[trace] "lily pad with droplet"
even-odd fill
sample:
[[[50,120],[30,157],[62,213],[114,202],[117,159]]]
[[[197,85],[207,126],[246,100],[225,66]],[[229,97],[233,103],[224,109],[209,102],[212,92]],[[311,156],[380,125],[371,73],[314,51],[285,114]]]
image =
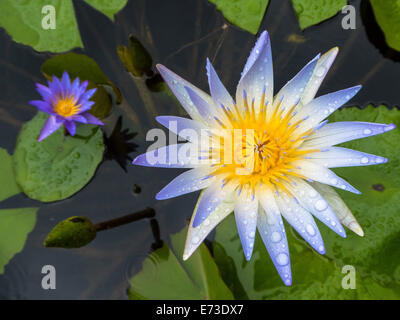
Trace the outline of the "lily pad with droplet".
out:
[[[45,202],[55,201],[67,198],[79,191],[90,181],[103,157],[104,148],[102,131],[99,127],[90,125],[78,125],[77,131],[74,137],[68,136],[64,136],[64,128],[62,127],[47,138],[41,142],[37,142],[37,138],[42,127],[48,116],[40,111],[35,117],[23,126],[18,137],[13,159],[17,182],[25,194],[31,198]]]

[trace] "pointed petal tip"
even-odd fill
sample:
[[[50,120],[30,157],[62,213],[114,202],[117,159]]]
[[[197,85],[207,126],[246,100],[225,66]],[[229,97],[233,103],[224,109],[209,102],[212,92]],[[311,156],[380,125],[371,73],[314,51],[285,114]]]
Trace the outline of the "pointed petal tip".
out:
[[[396,128],[396,125],[392,123],[390,124],[389,124],[384,127],[384,131],[387,132],[392,130]]]
[[[160,64],[156,64],[156,67],[159,72],[160,72],[166,69],[166,67],[164,65]]]
[[[285,285],[287,286],[291,286],[292,285],[292,281],[291,276],[289,279],[285,279],[284,282]]]

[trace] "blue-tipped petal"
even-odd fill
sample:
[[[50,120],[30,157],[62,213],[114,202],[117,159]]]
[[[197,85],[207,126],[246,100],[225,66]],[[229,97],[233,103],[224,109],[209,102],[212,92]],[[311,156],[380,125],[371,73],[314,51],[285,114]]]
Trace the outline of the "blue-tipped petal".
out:
[[[289,250],[284,226],[278,206],[275,200],[275,197],[272,191],[265,188],[259,191],[258,196],[260,203],[258,217],[257,227],[268,252],[280,276],[286,285],[290,286],[292,282],[290,260]]]
[[[320,254],[325,254],[325,249],[323,241],[318,228],[314,220],[309,212],[308,212],[302,207],[291,197],[282,192],[280,196],[276,198],[280,211],[287,222]]]
[[[247,103],[250,107],[252,105],[252,101],[254,98],[254,106],[256,114],[258,114],[263,105],[268,101],[272,101],[273,97],[273,70],[271,48],[269,38],[267,33],[263,33],[260,37],[261,38],[260,43],[255,46],[260,46],[260,49],[255,49],[260,51],[256,59],[242,77],[237,87],[236,96],[236,101],[239,108],[244,108],[244,98],[243,92],[246,92]],[[264,93],[265,95],[264,101],[260,101]]]
[[[296,104],[302,96],[305,88],[308,83],[318,61],[320,54],[319,54],[313,59],[302,69],[278,92],[274,98],[273,109],[272,107],[271,113],[280,103],[280,107],[289,110],[292,106]]]
[[[192,224],[194,228],[202,224],[206,219],[217,207],[225,199],[232,194],[236,185],[229,183],[225,185],[223,181],[215,181],[211,186],[206,189],[203,195],[197,204],[197,208],[194,214],[193,224]]]
[[[80,114],[85,117],[88,124],[100,125],[104,125],[104,123],[90,113],[88,112],[83,112],[85,113]]]
[[[76,125],[74,121],[68,121],[67,119],[64,123],[65,128],[66,128],[71,136],[74,136],[76,131]]]
[[[305,105],[311,101],[315,96],[321,84],[330,68],[336,57],[339,50],[338,47],[335,47],[325,53],[319,58],[315,68],[312,75],[309,80],[305,89],[304,90],[301,100],[301,105]]]
[[[246,190],[242,190],[236,199],[235,204],[234,210],[236,223],[243,249],[246,260],[249,261],[251,257],[253,250],[254,246],[255,234],[257,225],[258,205],[258,200],[250,194],[251,192],[248,187]]]
[[[343,228],[335,213],[324,198],[311,186],[306,182],[301,179],[294,178],[295,185],[288,184],[285,186],[289,189],[299,202],[301,206],[307,210],[327,226],[342,237],[345,238],[346,236],[345,230]]]
[[[207,59],[207,64],[206,66],[208,79],[210,90],[211,95],[214,102],[217,107],[221,104],[222,104],[226,107],[232,107],[234,104],[234,102],[228,91],[227,91],[225,87],[220,80],[216,72],[208,58]]]
[[[314,152],[309,154],[309,158],[319,164],[328,168],[342,167],[359,166],[363,166],[381,164],[385,163],[389,160],[386,158],[370,154],[354,150],[340,147],[330,147],[324,149],[320,152]]]
[[[189,87],[185,87],[185,89],[190,99],[196,108],[199,114],[206,122],[210,123],[210,122],[215,122],[214,117],[219,114],[217,113],[214,105],[208,103],[203,99],[193,90]]]
[[[206,127],[197,121],[191,120],[191,119],[174,116],[159,116],[155,118],[160,124],[169,129],[169,130],[182,138],[192,142],[197,143],[201,141],[202,134],[206,134]]]
[[[183,260],[187,260],[198,247],[202,242],[215,227],[227,216],[233,211],[234,207],[234,203],[233,199],[225,199],[222,203],[218,205],[214,211],[197,227],[193,227],[193,221],[195,216],[193,213],[191,221],[189,225],[188,230],[183,256]],[[197,203],[199,203],[201,198],[203,197],[204,191],[201,194]],[[194,211],[197,212],[197,204]]]
[[[347,121],[345,122],[339,122],[329,123],[319,130],[309,136],[303,144],[301,148],[321,148],[328,147],[352,140],[363,138],[387,132],[397,127],[393,124],[384,124],[364,122]]]
[[[294,121],[299,120],[309,115],[307,119],[299,124],[299,129],[296,131],[306,131],[314,127],[326,118],[344,104],[357,94],[360,89],[361,89],[361,85],[338,91],[324,95],[312,100],[311,102],[301,108],[296,116]]]
[[[161,75],[172,91],[177,98],[193,120],[202,120],[197,109],[188,95],[185,87],[189,87],[191,89],[207,103],[211,105],[213,104],[212,100],[210,96],[194,86],[190,83],[177,75],[164,66],[159,64],[156,65],[156,66]]]
[[[268,36],[268,32],[267,31],[263,31],[260,35],[247,60],[244,68],[241,75],[241,79],[243,78],[252,66],[259,56],[261,51],[265,45],[269,42]]]
[[[156,167],[175,168],[193,168],[199,166],[198,154],[197,152],[193,153],[188,152],[189,154],[187,157],[177,156],[183,154],[187,155],[186,151],[194,147],[197,151],[197,147],[192,144],[188,143],[183,143],[181,144],[174,144],[158,148],[159,149],[152,150],[138,156],[131,162],[135,165]]]
[[[215,178],[209,176],[215,169],[208,167],[202,167],[189,170],[179,175],[175,178],[167,185],[163,189],[157,193],[156,198],[158,200],[163,200],[179,196],[185,194],[200,190],[208,187],[214,182]]]
[[[46,121],[39,135],[38,140],[39,142],[43,140],[60,128],[60,127],[63,123],[63,120],[58,119],[58,117],[51,115],[50,115]]]
[[[291,163],[295,168],[292,172],[297,173],[309,179],[330,185],[337,188],[344,190],[349,191],[356,194],[361,194],[361,192],[356,189],[352,186],[346,181],[338,176],[332,171],[327,168],[316,163],[312,161],[306,160],[299,160]]]

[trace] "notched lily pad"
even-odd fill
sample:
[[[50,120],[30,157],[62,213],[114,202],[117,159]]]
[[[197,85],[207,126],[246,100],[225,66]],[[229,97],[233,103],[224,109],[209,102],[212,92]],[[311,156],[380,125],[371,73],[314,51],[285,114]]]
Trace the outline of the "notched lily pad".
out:
[[[83,47],[75,16],[73,4],[71,0],[36,0],[32,1],[14,0],[2,0],[0,3],[0,26],[6,29],[14,41],[28,45],[39,51],[65,52],[75,47]],[[84,0],[113,20],[114,15],[126,5],[127,0]],[[55,20],[55,29],[46,29],[42,27],[42,20],[45,19],[45,26],[50,18]],[[45,7],[50,5],[55,8],[54,13]]]
[[[25,244],[28,235],[34,228],[36,221],[36,213],[39,208],[21,208],[19,209],[6,209],[0,210],[0,274],[4,273],[4,268],[13,257],[16,254],[22,250]]]
[[[233,24],[254,34],[256,34],[263,18],[266,9],[269,2],[269,0],[208,0],[217,6],[217,9],[221,11],[226,19]]]
[[[302,30],[308,27],[319,23],[335,15],[347,4],[347,0],[291,0]]]
[[[187,229],[185,228],[177,234],[171,236],[171,240],[173,248],[171,249],[164,243],[162,247],[156,250],[148,257],[144,260],[142,270],[130,279],[130,283],[131,287],[128,292],[130,300],[147,299],[159,299],[163,300],[186,299],[233,299],[233,295],[221,278],[219,271],[206,246],[203,243],[196,252],[186,261],[182,261],[183,248]]]
[[[1,180],[0,189],[0,202],[8,198],[21,192],[21,190],[17,184],[15,178],[13,166],[12,156],[8,154],[7,150],[0,148],[0,182]]]
[[[25,194],[31,198],[45,202],[55,201],[67,198],[74,194],[86,185],[93,176],[97,168],[103,157],[104,148],[102,132],[99,127],[88,125],[78,125],[76,135],[73,137],[64,135],[63,127],[41,142],[37,142],[37,138],[44,123],[47,118],[46,114],[39,112],[35,117],[23,126],[17,140],[14,156],[13,156],[17,182]]]

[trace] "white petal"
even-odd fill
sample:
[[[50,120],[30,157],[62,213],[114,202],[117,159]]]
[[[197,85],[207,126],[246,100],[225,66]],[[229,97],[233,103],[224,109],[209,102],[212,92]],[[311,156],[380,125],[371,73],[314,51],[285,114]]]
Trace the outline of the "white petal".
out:
[[[207,134],[208,130],[204,125],[197,121],[186,118],[179,117],[175,116],[159,116],[155,118],[158,122],[167,128],[172,132],[184,139],[185,139],[194,143],[198,143],[203,135]]]
[[[193,221],[193,227],[197,227],[202,224],[209,215],[215,210],[217,206],[230,196],[234,190],[237,186],[237,184],[231,181],[226,184],[223,178],[217,177],[216,181],[210,186],[206,189],[202,197],[199,201],[196,208]]]
[[[361,89],[361,85],[353,87],[331,93],[321,96],[313,100],[303,107],[299,108],[298,112],[295,116],[291,121],[294,122],[306,118],[306,120],[302,121],[299,125],[298,130],[297,128],[294,134],[304,132],[313,128],[348,101]]]
[[[315,222],[310,213],[309,213],[296,202],[293,198],[289,196],[284,192],[279,192],[279,197],[276,198],[280,211],[283,216],[294,229],[311,245],[315,250],[321,254],[325,253],[324,245],[318,228]]]
[[[215,181],[215,177],[209,175],[216,170],[214,167],[201,167],[186,171],[175,178],[167,185],[163,189],[157,193],[156,198],[158,200],[162,200],[171,198],[179,196],[188,193],[203,189],[211,185]]]
[[[324,149],[320,152],[310,153],[308,157],[313,161],[317,163],[322,166],[330,168],[338,167],[361,166],[372,165],[385,163],[389,160],[386,158],[370,154],[354,150],[340,147],[330,147]]]
[[[364,122],[348,121],[340,122],[329,123],[317,131],[309,135],[301,146],[303,148],[322,148],[361,138],[372,136],[390,131],[396,127],[394,124],[384,124]]]
[[[186,91],[185,87],[189,87],[191,89],[205,101],[209,104],[213,104],[211,97],[207,94],[179,76],[174,73],[170,70],[161,64],[157,64],[156,66],[161,75],[184,108],[193,120],[203,121],[197,109],[191,100]]]
[[[273,97],[273,68],[270,42],[268,34],[265,31],[260,37],[253,50],[246,65],[241,78],[237,87],[236,96],[236,102],[241,111],[244,112],[244,98],[246,95],[248,106],[251,107],[253,98],[256,115],[268,100],[271,105]],[[263,105],[261,100],[263,93],[265,93],[265,97]],[[246,94],[244,96],[244,90]]]
[[[339,177],[329,169],[319,165],[311,161],[305,160],[299,160],[291,163],[291,164],[297,167],[292,171],[297,173],[309,179],[313,180],[333,186],[353,193],[360,194],[360,192],[343,179]]]
[[[252,195],[252,191],[248,188],[244,187],[241,192],[236,194],[235,206],[234,208],[235,218],[239,235],[242,245],[246,260],[250,260],[253,250],[254,245],[255,235],[257,224],[258,204],[258,200]]]
[[[309,81],[311,76],[320,56],[319,54],[312,60],[290,80],[275,96],[272,108],[267,108],[268,111],[267,116],[268,117],[273,113],[276,107],[280,104],[280,109],[284,108],[285,112],[283,112],[283,115],[293,106],[300,101],[306,86]]]
[[[134,159],[132,163],[136,165],[154,167],[177,168],[192,168],[204,165],[199,159],[199,152],[197,151],[198,147],[191,143],[183,143],[181,144],[174,144],[158,148],[147,152],[138,156]],[[183,152],[189,149],[196,150],[196,152]],[[183,153],[186,156],[182,156]]]
[[[266,188],[259,188],[257,194],[260,203],[258,217],[257,227],[269,254],[280,276],[286,285],[291,285],[292,281],[289,250],[284,226],[279,209],[272,191]]]
[[[234,207],[234,197],[232,196],[226,199],[218,205],[215,209],[198,227],[194,228],[193,226],[193,222],[198,205],[200,201],[204,194],[204,190],[200,196],[193,214],[189,225],[183,257],[184,260],[188,259],[207,236],[219,223],[233,211]]]
[[[364,232],[354,216],[350,210],[334,189],[326,185],[316,182],[311,185],[324,197],[336,214],[340,222],[345,226],[360,236],[364,236]]]
[[[285,185],[293,194],[299,202],[301,206],[307,210],[327,226],[341,236],[346,238],[346,233],[341,225],[334,212],[330,207],[325,199],[311,186],[306,182],[301,179],[296,178],[292,178],[294,183],[292,185],[288,184]]]
[[[315,68],[311,77],[305,89],[300,103],[303,105],[305,105],[311,101],[315,96],[330,67],[335,59],[338,52],[338,46],[330,50],[324,54],[319,58]]]

